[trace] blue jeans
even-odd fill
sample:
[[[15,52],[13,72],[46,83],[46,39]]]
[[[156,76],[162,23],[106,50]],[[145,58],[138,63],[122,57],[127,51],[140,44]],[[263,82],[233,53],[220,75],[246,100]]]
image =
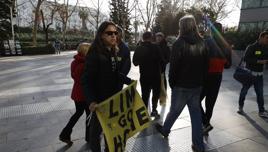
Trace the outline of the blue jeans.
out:
[[[257,101],[259,112],[263,112],[265,109],[264,110],[264,105],[263,88],[263,76],[256,76],[253,81],[254,82],[250,82],[243,84],[243,86],[240,93],[239,102],[239,107],[243,107],[244,106],[244,102],[248,91],[251,86],[253,85],[257,96]]]
[[[186,88],[174,87],[172,90],[171,99],[171,103],[170,110],[167,116],[163,126],[163,131],[167,133],[170,133],[170,131],[173,125],[181,113],[187,103],[191,119],[192,129],[192,141],[195,146],[200,150],[204,150],[204,146],[202,132],[202,122],[200,104],[200,99],[201,87],[195,88]]]

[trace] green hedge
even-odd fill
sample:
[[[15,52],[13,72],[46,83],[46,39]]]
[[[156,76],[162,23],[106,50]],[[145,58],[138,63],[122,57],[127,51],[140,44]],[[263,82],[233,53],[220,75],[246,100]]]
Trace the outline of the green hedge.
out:
[[[224,36],[227,41],[233,45],[233,49],[238,50],[245,50],[248,45],[255,42],[258,38],[258,36],[261,31],[257,29],[249,31],[229,31],[225,32]]]
[[[92,40],[94,39],[93,34],[89,33],[82,33],[76,32],[78,33],[67,32],[66,35],[66,40],[65,38],[66,43],[78,43],[82,40],[86,39],[90,41],[94,41]],[[21,42],[25,42],[30,44],[32,41],[32,33],[21,32],[16,34],[16,39],[17,39]],[[56,39],[63,41],[62,40],[62,33],[55,32],[53,33],[49,33],[49,40],[48,38],[49,43],[51,43]],[[37,43],[46,43],[45,40],[45,34],[40,32],[38,33],[37,34]]]
[[[28,47],[22,47],[22,54],[25,55],[34,55],[49,54],[54,54],[55,52],[55,51],[54,47],[50,44],[45,46],[30,47],[32,46]]]

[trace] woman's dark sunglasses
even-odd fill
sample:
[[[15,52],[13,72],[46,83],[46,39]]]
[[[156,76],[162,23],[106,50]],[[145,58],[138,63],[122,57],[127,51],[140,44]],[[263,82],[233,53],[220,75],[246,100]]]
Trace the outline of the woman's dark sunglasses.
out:
[[[108,36],[117,35],[118,35],[118,32],[116,31],[107,31],[103,33],[107,34]]]

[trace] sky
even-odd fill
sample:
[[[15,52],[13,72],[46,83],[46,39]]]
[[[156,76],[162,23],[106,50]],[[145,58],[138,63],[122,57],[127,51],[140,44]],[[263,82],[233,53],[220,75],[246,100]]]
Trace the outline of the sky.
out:
[[[226,9],[232,11],[227,17],[228,18],[226,18],[222,21],[220,22],[225,26],[231,27],[235,26],[238,26],[239,21],[240,17],[240,16],[241,0],[239,0],[239,3],[238,1],[239,4],[235,4],[234,0],[231,0],[230,4],[227,6],[230,6]]]
[[[221,21],[220,22],[225,26],[229,27],[238,26],[240,15],[241,0],[239,0],[240,2],[238,7],[237,4],[235,4],[234,0],[228,0],[230,1],[228,6],[227,9],[228,11],[232,11],[231,12],[226,18]],[[109,1],[111,0],[100,0],[98,1],[102,2],[101,9],[102,12],[104,12],[104,14],[109,15],[110,10],[109,9]],[[79,0],[79,4],[82,6],[87,6],[92,7],[92,6],[97,4],[97,0]],[[77,0],[70,0],[71,5],[72,4],[75,4]],[[140,3],[144,3],[147,1],[145,0],[141,0]]]

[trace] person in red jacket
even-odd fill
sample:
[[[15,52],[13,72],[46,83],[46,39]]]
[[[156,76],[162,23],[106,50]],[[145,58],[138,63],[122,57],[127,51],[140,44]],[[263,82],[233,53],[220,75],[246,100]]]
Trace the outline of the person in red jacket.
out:
[[[81,43],[78,47],[78,52],[74,57],[74,59],[71,64],[71,77],[72,77],[74,81],[71,97],[74,100],[76,111],[70,119],[66,126],[63,129],[59,136],[59,139],[63,142],[67,143],[68,145],[72,144],[71,137],[72,129],[78,120],[82,115],[85,111],[87,116],[88,116],[90,112],[86,104],[85,99],[84,92],[83,94],[81,83],[81,77],[84,70],[85,58],[86,55],[90,47],[90,43]],[[89,141],[89,131],[87,126],[86,128],[86,132],[85,139],[88,143]]]
[[[224,68],[230,68],[231,64],[232,64],[231,55],[231,47],[228,46],[228,44],[224,43],[222,38],[223,38],[220,33],[222,33],[222,25],[219,23],[213,23],[215,24],[211,27],[211,32],[209,28],[207,34],[204,38],[209,51],[209,64],[208,71],[202,90],[200,97],[200,102],[205,98],[205,111],[201,104],[200,103],[201,108],[202,115],[203,129],[203,134],[207,136],[209,131],[210,131],[214,128],[213,127],[210,123],[214,107],[216,102],[220,87],[222,79],[222,75]]]

